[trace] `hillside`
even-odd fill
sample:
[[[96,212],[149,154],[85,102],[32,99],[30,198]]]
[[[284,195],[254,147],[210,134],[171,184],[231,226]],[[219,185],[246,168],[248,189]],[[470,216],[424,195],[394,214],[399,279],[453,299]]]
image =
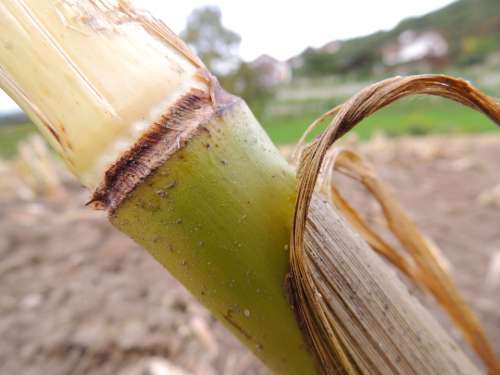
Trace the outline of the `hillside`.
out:
[[[445,38],[447,45],[446,64],[465,65],[484,61],[487,56],[500,50],[500,0],[460,0],[424,16],[406,19],[390,31],[380,31],[370,35],[353,39],[342,41],[341,46],[334,54],[320,50],[307,49],[301,56],[303,62],[296,71],[305,75],[313,73],[345,73],[353,70],[366,71],[383,62],[383,50],[387,46],[398,41],[401,34],[407,31],[411,31],[418,35],[427,32],[434,32]]]

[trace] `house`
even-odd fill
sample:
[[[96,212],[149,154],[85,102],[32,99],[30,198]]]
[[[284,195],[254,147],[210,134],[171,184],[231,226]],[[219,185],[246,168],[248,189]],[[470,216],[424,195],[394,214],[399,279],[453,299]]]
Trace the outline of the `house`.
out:
[[[285,62],[280,61],[268,55],[262,55],[252,62],[251,65],[254,70],[258,72],[260,79],[260,84],[266,87],[273,87],[277,85],[289,82],[291,79],[292,75],[290,66]]]
[[[422,61],[435,62],[447,59],[449,47],[448,43],[444,37],[437,31],[427,31],[419,33],[412,30],[408,30],[400,34],[397,41],[386,44],[382,49],[382,58],[385,65],[391,66],[416,62]]]

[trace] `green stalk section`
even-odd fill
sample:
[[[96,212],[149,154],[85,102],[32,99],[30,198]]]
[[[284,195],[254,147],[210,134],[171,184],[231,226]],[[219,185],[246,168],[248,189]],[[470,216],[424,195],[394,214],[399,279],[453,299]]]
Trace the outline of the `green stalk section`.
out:
[[[28,114],[81,182],[94,193],[93,206],[109,210],[112,224],[143,246],[277,374],[315,374],[313,362],[285,294],[284,284],[288,267],[288,247],[295,196],[296,178],[292,169],[272,144],[243,101],[218,102],[215,83],[201,61],[161,22],[121,1],[102,0],[98,1],[2,0],[0,4],[0,84]]]
[[[207,126],[208,132],[198,133],[185,148],[180,150],[151,175],[125,200],[111,217],[112,224],[143,246],[163,265],[227,327],[277,374],[314,374],[314,366],[290,307],[286,299],[283,285],[288,268],[288,247],[295,194],[296,179],[293,171],[268,138],[244,102],[239,101],[222,114],[214,117]]]

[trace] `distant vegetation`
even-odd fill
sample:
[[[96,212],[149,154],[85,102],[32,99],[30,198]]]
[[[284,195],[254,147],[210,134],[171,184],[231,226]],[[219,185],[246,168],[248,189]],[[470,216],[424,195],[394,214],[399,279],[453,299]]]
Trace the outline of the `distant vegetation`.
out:
[[[363,139],[369,139],[375,134],[381,132],[390,137],[406,135],[418,136],[436,134],[457,134],[487,132],[495,132],[499,129],[486,117],[468,108],[441,98],[410,98],[394,104],[370,117],[357,126],[353,132]],[[300,113],[285,114],[263,117],[262,123],[268,133],[276,144],[294,144],[304,132],[309,124],[317,118],[320,112],[304,111]],[[311,135],[311,138],[319,134],[323,127]]]
[[[22,124],[0,124],[0,159],[9,158],[13,157],[17,150],[17,146],[19,141],[26,139],[29,135],[33,134],[36,130],[34,125],[29,123]]]
[[[217,76],[223,87],[232,93],[244,98],[252,107],[255,113],[259,115],[263,112],[265,105],[272,93],[266,85],[261,82],[258,69],[250,63],[243,62],[239,57],[238,51],[241,40],[240,36],[233,31],[226,28],[222,22],[222,12],[217,6],[205,6],[194,10],[188,18],[186,28],[180,35],[203,61],[211,72]]]
[[[293,71],[297,75],[306,76],[357,73],[368,76],[373,70],[382,66],[384,48],[398,40],[401,34],[409,30],[418,33],[432,31],[438,33],[444,37],[448,45],[448,51],[444,65],[457,67],[480,63],[484,63],[489,55],[500,52],[500,0],[460,0],[441,9],[423,16],[404,20],[396,27],[389,31],[382,31],[363,37],[342,41],[337,51],[331,54],[321,49],[316,50],[309,48],[298,57],[303,59],[303,63]],[[438,68],[443,70],[443,65],[439,64]]]
[[[199,8],[192,13],[182,36],[199,54],[211,70],[217,74],[222,84],[227,90],[244,98],[252,108],[274,141],[280,144],[295,142],[313,119],[370,83],[397,74],[440,72],[464,77],[491,95],[500,96],[500,0],[458,0],[448,6],[423,16],[404,20],[392,30],[379,32],[363,37],[342,41],[333,41],[318,49],[308,48],[302,53],[286,62],[280,62],[269,56],[262,56],[254,62],[242,62],[237,54],[241,38],[236,33],[223,27],[221,10],[214,7]],[[486,119],[468,109],[440,99],[413,99],[397,104],[368,120],[356,130],[363,139],[380,129],[390,136],[407,134],[420,135],[432,133],[476,132],[496,129]],[[17,142],[35,129],[31,125],[7,126],[0,124],[0,157],[11,156],[15,151]],[[407,53],[418,51],[419,47],[422,53],[421,59],[412,59]],[[445,46],[440,50],[435,48],[441,43]]]
[[[444,73],[464,77],[492,96],[500,96],[500,0],[460,0],[441,9],[423,16],[404,20],[392,30],[379,32],[363,37],[342,41],[333,41],[320,48],[308,48],[301,54],[289,60],[293,79],[278,86],[261,120],[274,141],[278,143],[294,143],[305,129],[319,114],[340,103],[369,83],[397,74]],[[471,110],[441,99],[418,98],[406,100],[380,112],[367,120],[355,130],[363,138],[369,137],[376,131],[382,131],[390,136],[410,134],[415,135],[492,131],[498,130],[487,119]]]

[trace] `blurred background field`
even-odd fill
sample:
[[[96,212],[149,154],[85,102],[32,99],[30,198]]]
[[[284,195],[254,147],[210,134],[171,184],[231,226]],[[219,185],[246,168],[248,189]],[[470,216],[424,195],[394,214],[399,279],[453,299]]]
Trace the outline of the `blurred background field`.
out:
[[[407,135],[422,136],[434,134],[474,134],[488,132],[498,132],[498,128],[493,125],[490,120],[466,107],[438,98],[408,98],[381,111],[362,122],[353,132],[362,139],[369,140],[374,134],[382,132],[390,137]],[[275,144],[284,145],[296,143],[308,126],[321,114],[338,104],[342,103],[346,98],[341,98],[297,100],[293,99],[276,99],[269,103],[269,114],[261,115],[261,122],[268,134]],[[13,158],[16,154],[16,146],[18,142],[36,133],[36,127],[28,121],[16,124],[8,123],[0,126],[0,158]],[[320,126],[311,136],[317,135],[325,128]],[[369,83],[362,83],[363,87]]]
[[[20,141],[27,139],[34,134],[36,134],[36,127],[32,124],[28,122],[21,123],[6,123],[0,126],[0,157],[3,158],[10,159],[16,156],[17,152],[17,147]]]
[[[462,77],[493,96],[500,96],[500,3],[496,0],[460,0],[426,15],[406,19],[390,30],[376,32],[366,36],[344,40],[333,39],[320,47],[302,46],[303,51],[283,61],[265,53],[251,61],[242,60],[238,51],[243,41],[236,30],[230,30],[223,22],[223,10],[213,6],[199,8],[191,14],[181,36],[196,50],[211,70],[217,74],[224,87],[245,98],[259,118],[272,139],[279,144],[295,143],[310,122],[323,112],[340,103],[368,84],[395,75],[425,73],[444,73]],[[407,135],[478,133],[486,131],[497,131],[485,118],[465,108],[441,99],[425,98],[411,98],[381,111],[355,130],[361,138],[368,139],[374,132],[381,131],[390,136]],[[15,143],[35,130],[19,112],[0,112],[0,157],[11,157],[15,152]]]
[[[203,308],[144,251],[111,228],[103,214],[84,207],[89,195],[67,173],[23,113],[12,105],[3,107],[0,95],[0,332],[0,374],[76,374],[163,375],[268,374],[266,370]],[[244,42],[237,27],[227,27],[224,21],[225,7],[207,6],[195,9],[182,29],[182,36],[218,76],[224,87],[246,99],[275,143],[287,154],[312,120],[369,84],[398,74],[443,73],[463,77],[490,95],[500,98],[500,2],[496,0],[459,0],[427,14],[404,19],[397,26],[356,38],[335,38],[316,48],[297,44],[294,56],[278,59],[268,54],[242,59],[239,48]],[[360,151],[392,187],[421,229],[436,242],[449,262],[451,275],[483,323],[495,349],[500,354],[500,172],[500,132],[487,118],[445,99],[420,97],[403,100],[365,120],[342,144]],[[339,186],[372,223],[386,233],[380,208],[368,198],[367,192],[339,179]],[[432,302],[412,289],[436,314],[454,336],[463,344],[459,335]],[[315,25],[304,9],[307,27],[329,30],[328,25]],[[194,8],[203,1],[187,2]],[[331,13],[343,10],[332,6]]]
[[[12,374],[215,375],[268,375],[268,371],[245,349],[177,282],[144,250],[111,227],[104,214],[84,207],[88,197],[37,137],[20,143],[19,156],[13,160],[0,162],[0,346],[0,374]],[[379,135],[367,143],[348,138],[343,143],[365,156],[389,185],[419,226],[442,250],[450,273],[485,328],[496,352],[500,355],[500,232],[500,182],[497,162],[500,158],[500,138],[492,133],[474,136],[440,136],[387,138]],[[389,242],[397,245],[387,232],[382,211],[365,190],[338,176],[337,186],[364,215],[368,223],[378,229]],[[459,334],[432,300],[410,286],[411,292],[420,298],[436,315],[452,336],[470,353]],[[284,147],[283,152],[289,155],[291,147]]]

